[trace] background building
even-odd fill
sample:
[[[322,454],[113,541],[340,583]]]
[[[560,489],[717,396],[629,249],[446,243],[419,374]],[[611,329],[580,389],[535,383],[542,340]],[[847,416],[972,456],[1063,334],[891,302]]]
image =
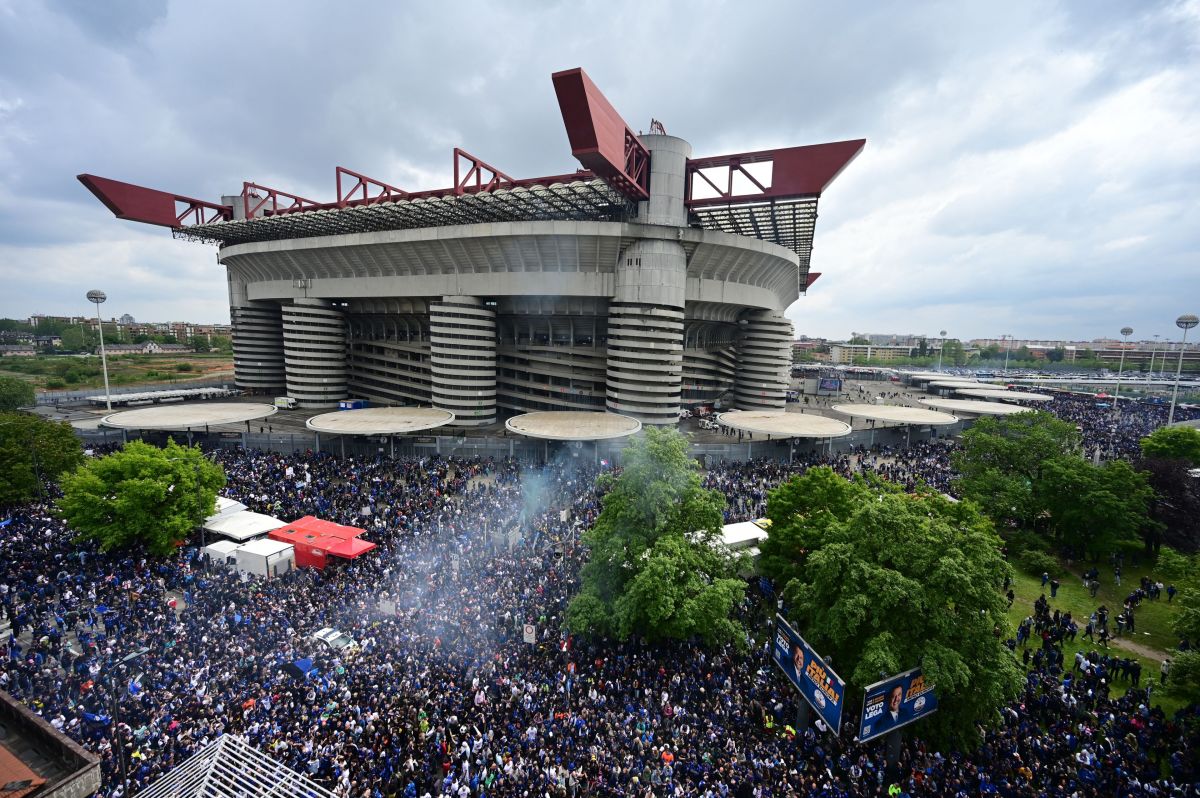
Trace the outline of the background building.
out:
[[[492,425],[501,415],[538,410],[613,410],[652,424],[676,424],[680,405],[729,395],[739,409],[783,408],[788,384],[794,330],[783,313],[818,275],[808,273],[818,197],[865,144],[863,140],[694,159],[690,144],[654,124],[649,135],[636,135],[583,72],[577,68],[552,76],[573,153],[585,168],[570,174],[518,180],[460,150],[454,150],[454,188],[414,192],[338,167],[336,202],[321,203],[251,183],[214,204],[83,174],[79,179],[120,217],[172,227],[181,238],[218,243],[229,286],[236,381],[243,389],[291,395],[304,408],[328,407],[350,396],[391,404],[429,404],[454,412],[460,425]]]

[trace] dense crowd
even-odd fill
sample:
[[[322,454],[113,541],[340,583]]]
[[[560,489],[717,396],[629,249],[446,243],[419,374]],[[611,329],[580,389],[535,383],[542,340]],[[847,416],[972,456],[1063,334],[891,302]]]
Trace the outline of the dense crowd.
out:
[[[688,645],[597,645],[567,637],[561,622],[585,553],[578,537],[600,510],[594,467],[565,462],[536,467],[504,459],[341,460],[330,456],[225,450],[215,454],[230,478],[225,494],[259,511],[289,519],[308,514],[363,527],[380,548],[354,562],[262,580],[207,566],[193,547],[166,561],[108,554],[78,543],[42,503],[13,512],[0,538],[0,603],[11,628],[0,685],[103,758],[104,798],[129,796],[224,733],[234,733],[344,797],[431,796],[739,796],[1170,796],[1196,789],[1200,720],[1151,710],[1150,683],[1113,652],[1065,664],[1062,640],[1081,632],[1078,622],[1039,606],[1011,645],[1030,670],[1023,692],[972,753],[932,750],[914,733],[903,746],[898,768],[885,772],[883,743],[854,744],[850,713],[840,737],[787,724],[796,711],[796,693],[771,665],[760,638],[743,653]],[[794,462],[730,462],[709,469],[704,480],[730,498],[730,520],[760,516],[769,488],[807,467],[826,463],[845,475],[868,471],[910,487],[921,481],[948,490],[950,442],[933,440],[902,451],[879,447]],[[754,583],[739,611],[748,628],[761,631],[768,611]],[[356,639],[358,646],[336,652],[311,638],[322,627],[334,627]],[[525,643],[523,625],[532,624],[536,643]],[[294,667],[308,658],[314,671]]]

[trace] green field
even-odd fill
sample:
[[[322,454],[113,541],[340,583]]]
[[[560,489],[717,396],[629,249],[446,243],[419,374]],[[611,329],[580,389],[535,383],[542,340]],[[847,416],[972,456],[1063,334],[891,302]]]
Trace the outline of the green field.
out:
[[[1124,657],[1133,656],[1142,663],[1142,686],[1150,680],[1157,686],[1160,663],[1179,642],[1171,631],[1170,623],[1176,607],[1168,603],[1165,590],[1159,600],[1144,599],[1135,611],[1136,632],[1125,634],[1110,641],[1108,650],[1082,637],[1082,632],[1092,611],[1102,605],[1109,607],[1109,632],[1116,633],[1116,616],[1121,611],[1125,597],[1137,587],[1141,576],[1156,577],[1152,568],[1138,568],[1128,565],[1123,569],[1122,586],[1115,585],[1111,568],[1099,564],[1101,587],[1094,599],[1083,585],[1081,574],[1090,564],[1081,569],[1076,565],[1061,577],[1057,598],[1051,599],[1049,585],[1042,589],[1040,573],[1033,576],[1014,564],[1015,578],[1013,588],[1016,598],[1009,612],[1013,635],[1018,624],[1028,615],[1032,615],[1034,602],[1044,593],[1052,608],[1071,613],[1080,630],[1075,642],[1065,641],[1063,649],[1066,667],[1071,667],[1076,651],[1098,651]],[[1169,716],[1182,706],[1183,702],[1165,694],[1156,688],[1153,699]],[[1127,685],[1118,681],[1115,686],[1119,692]],[[1032,653],[1038,643],[1032,640],[1028,645]]]
[[[194,380],[206,380],[232,376],[232,354],[214,352],[147,355],[142,354],[109,356],[108,363],[110,384],[114,386],[128,386],[151,383],[183,383]],[[15,377],[32,383],[38,391],[103,388],[102,362],[98,356],[39,355],[31,357],[8,357],[0,360],[0,376]]]

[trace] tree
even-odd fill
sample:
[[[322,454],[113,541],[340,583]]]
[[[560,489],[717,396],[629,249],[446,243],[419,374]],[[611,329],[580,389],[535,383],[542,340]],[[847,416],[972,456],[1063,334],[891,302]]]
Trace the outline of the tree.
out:
[[[688,440],[675,430],[649,428],[623,452],[623,474],[610,481],[600,516],[582,540],[591,548],[590,558],[581,571],[582,587],[567,608],[567,625],[573,632],[627,639],[635,635],[648,639],[701,637],[708,643],[742,642],[741,630],[729,616],[744,594],[745,583],[736,576],[738,560],[719,545],[724,499],[718,492],[702,488],[696,464],[688,455]]]
[[[855,335],[848,342],[848,344],[853,345],[866,345],[870,344],[870,340],[863,336]]]
[[[1163,578],[1178,588],[1178,594],[1174,602],[1178,606],[1172,622],[1172,629],[1181,640],[1187,638],[1193,647],[1190,651],[1173,653],[1171,671],[1167,686],[1169,692],[1189,702],[1200,702],[1200,650],[1195,647],[1200,638],[1200,555],[1185,556],[1169,548],[1163,548],[1158,557],[1157,569]]]
[[[50,422],[30,413],[4,412],[0,414],[0,506],[13,506],[29,500],[40,492],[42,479],[51,480],[79,465],[83,458],[81,443],[67,422]]]
[[[1143,457],[1186,461],[1191,467],[1200,466],[1200,428],[1181,426],[1183,427],[1170,426],[1157,429],[1141,441]]]
[[[4,376],[0,376],[0,412],[17,410],[18,408],[31,406],[35,404],[36,398],[33,386],[29,383],[19,378]]]
[[[943,342],[942,351],[944,361],[951,363],[956,366],[963,366],[967,361],[967,357],[966,352],[961,342],[956,339],[948,339]]]
[[[94,539],[106,550],[143,545],[150,554],[167,555],[212,513],[217,492],[225,482],[223,469],[206,458],[198,447],[180,446],[171,441],[161,449],[139,441],[129,442],[122,450],[85,464],[62,480],[63,495],[58,504],[61,515],[82,539]]]
[[[1050,459],[1076,450],[1079,444],[1079,434],[1072,425],[1044,412],[1017,414],[1001,418],[981,418],[962,435],[962,446],[954,458],[954,466],[960,475],[956,484],[961,494],[976,501],[992,519],[999,523],[1014,521],[1025,526],[1031,526],[1039,511],[1034,491],[1035,484],[1041,479],[1043,466]]]
[[[212,349],[225,354],[232,354],[232,344],[229,336],[213,335],[211,339],[211,345]]]
[[[806,639],[828,659],[850,687],[859,691],[880,678],[919,665],[938,691],[940,711],[922,723],[921,736],[966,745],[978,740],[978,723],[997,720],[999,708],[1016,694],[1022,679],[1020,669],[1002,641],[1010,633],[1002,587],[1011,570],[1001,555],[1001,542],[992,524],[972,502],[954,503],[931,491],[908,494],[880,480],[845,480],[823,466],[781,485],[769,495],[770,537],[761,544],[763,572],[781,584],[789,618]]]
[[[1154,495],[1145,473],[1136,470],[1125,460],[1110,461],[1098,466],[1074,455],[1061,455],[1047,460],[1043,465],[1041,477],[1035,484],[1034,490],[1037,508],[1048,517],[1051,532],[1059,543],[1083,554],[1098,554],[1110,552],[1118,542],[1135,539],[1150,523],[1148,510]]]
[[[1065,349],[1062,347],[1057,347],[1046,352],[1046,357],[1047,361],[1053,363],[1058,363],[1063,362],[1065,355]]]

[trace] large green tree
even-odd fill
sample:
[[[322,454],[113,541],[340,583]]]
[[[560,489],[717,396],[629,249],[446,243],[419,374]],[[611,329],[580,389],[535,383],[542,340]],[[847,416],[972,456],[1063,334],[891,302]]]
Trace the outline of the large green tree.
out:
[[[1146,473],[1136,470],[1127,462],[1120,460],[1095,465],[1075,455],[1061,455],[1045,461],[1034,490],[1037,505],[1057,542],[1082,554],[1100,554],[1110,552],[1117,543],[1135,539],[1150,525],[1149,510],[1154,493],[1149,484]]]
[[[921,723],[921,736],[967,745],[978,739],[978,723],[998,720],[998,710],[1021,686],[1021,672],[1002,640],[1010,634],[1002,588],[1010,569],[1001,554],[1001,542],[990,522],[972,502],[954,503],[931,491],[909,495],[881,481],[845,480],[824,466],[780,486],[769,495],[770,536],[762,545],[762,570],[782,585],[789,619],[857,693],[880,678],[919,665],[938,691],[940,711]]]
[[[737,577],[738,560],[720,546],[724,499],[718,492],[702,488],[696,463],[688,454],[688,441],[676,431],[648,428],[623,451],[623,473],[611,481],[596,523],[582,538],[590,548],[590,558],[581,571],[581,589],[568,606],[567,625],[573,632],[623,639],[636,635],[647,639],[700,637],[710,643],[739,642],[743,639],[731,613],[744,594],[745,582]]]
[[[6,376],[0,376],[0,411],[13,411],[23,407],[29,407],[35,404],[36,398],[33,387],[30,383],[18,378]]]
[[[1141,440],[1142,455],[1147,458],[1182,460],[1192,467],[1200,466],[1200,429],[1185,426],[1161,427]]]
[[[70,425],[64,422],[51,422],[29,413],[3,411],[0,415],[0,506],[10,506],[22,503],[39,494],[42,480],[53,480],[63,473],[76,467],[83,459],[81,444]]]
[[[86,463],[63,480],[63,495],[57,504],[62,515],[81,538],[97,540],[104,550],[143,545],[151,554],[168,555],[212,513],[217,492],[225,483],[224,473],[220,466],[207,459],[198,447],[179,446],[170,440],[164,449],[139,441],[129,443],[120,451]]]
[[[1179,590],[1174,602],[1177,606],[1176,613],[1172,621],[1172,628],[1181,639],[1187,638],[1193,647],[1188,652],[1174,652],[1171,656],[1173,662],[1167,690],[1191,702],[1200,702],[1200,648],[1196,647],[1200,639],[1200,553],[1187,556],[1168,548],[1163,548],[1158,557],[1157,569],[1164,579]]]
[[[961,494],[976,501],[996,523],[1014,521],[1023,526],[1031,526],[1040,511],[1034,489],[1041,479],[1045,463],[1051,459],[1075,451],[1079,444],[1079,434],[1072,425],[1044,412],[1022,413],[1000,418],[981,418],[962,435],[962,446],[954,457],[954,465],[960,475],[956,485]]]

